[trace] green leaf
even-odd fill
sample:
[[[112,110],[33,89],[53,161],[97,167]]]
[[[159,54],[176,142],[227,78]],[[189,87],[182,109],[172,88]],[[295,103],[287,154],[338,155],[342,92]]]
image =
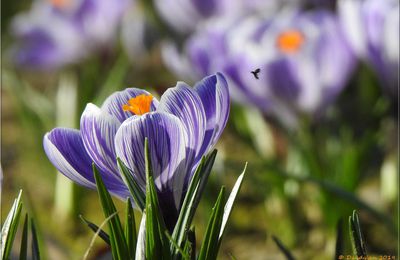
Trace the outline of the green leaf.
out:
[[[135,260],[146,260],[145,254],[146,248],[145,240],[146,238],[146,212],[144,211],[142,215],[142,217],[139,228],[138,233],[137,239],[136,250]]]
[[[111,248],[113,259],[118,260],[123,260],[130,259],[130,255],[128,251],[123,229],[119,218],[117,214],[108,222],[110,231],[110,240]],[[97,169],[93,163],[93,171],[101,204],[103,209],[104,214],[106,218],[116,213],[117,211],[109,193],[105,186]]]
[[[144,149],[145,153],[146,186],[146,241],[146,259],[170,259],[169,243],[168,239],[164,233],[169,231],[166,229],[164,221],[160,213],[160,210],[157,193],[154,183],[153,174],[151,164],[151,159],[148,146],[148,140],[146,137],[145,141],[145,145]]]
[[[178,244],[174,241],[168,231],[166,231],[165,234],[169,240],[171,245],[178,250],[180,254],[185,258],[183,259],[189,259],[189,255],[187,254],[186,253],[183,249],[180,248]]]
[[[31,217],[31,229],[32,247],[32,259],[35,260],[40,260],[40,256],[39,245],[37,233],[35,225],[33,220]]]
[[[216,202],[213,208],[207,227],[204,237],[203,242],[200,249],[198,260],[212,260],[217,258],[219,247],[218,241],[223,217],[223,213],[224,209],[223,202],[225,194],[225,189],[226,188],[222,187]]]
[[[361,229],[357,212],[354,209],[352,216],[349,217],[350,237],[352,243],[353,253],[357,255],[359,257],[366,257],[367,253],[361,230]]]
[[[224,207],[224,212],[223,217],[220,234],[219,235],[219,239],[218,243],[220,244],[222,240],[222,237],[224,233],[226,225],[231,213],[236,198],[238,193],[240,190],[245,172],[247,167],[247,162],[243,170],[243,171],[238,178]]]
[[[117,158],[117,162],[119,169],[119,171],[124,182],[127,186],[135,202],[135,204],[141,209],[139,210],[144,211],[146,198],[144,193],[133,177],[132,173],[131,172],[120,159],[121,158]]]
[[[188,255],[188,259],[193,260],[195,260],[196,256],[196,243],[195,228],[193,225],[190,230],[188,230],[187,234],[187,238],[185,243],[184,252]]]
[[[172,237],[177,243],[179,246],[183,246],[183,244],[197,208],[207,182],[210,173],[218,150],[214,150],[211,154],[206,157],[203,157],[192,178],[189,184],[180,212],[178,219],[173,232]],[[175,259],[178,256],[179,252],[171,247],[171,250]]]
[[[95,240],[99,235],[104,225],[108,223],[112,218],[116,216],[118,212],[114,212],[114,213],[105,219],[98,228],[94,235],[83,257],[83,260],[86,260],[88,258],[90,251],[93,247]]]
[[[99,233],[98,231],[99,229],[99,227],[95,224],[91,222],[85,218],[84,219],[83,215],[79,215],[80,219],[94,232],[98,232],[99,235],[100,238],[109,245],[110,245],[110,240],[109,236],[104,230],[100,229]]]
[[[135,255],[136,246],[137,240],[136,226],[134,214],[132,206],[132,203],[130,198],[128,198],[126,204],[126,210],[125,231],[125,235],[127,243],[128,251],[130,252],[131,256]]]
[[[1,232],[1,240],[2,242],[1,247],[1,251],[2,259],[9,259],[9,257],[12,247],[16,232],[18,228],[20,216],[22,208],[22,204],[21,199],[22,191],[21,189],[17,197],[14,201],[13,205],[3,225]]]
[[[272,235],[272,238],[273,240],[280,250],[285,256],[287,260],[293,260],[295,259],[289,250],[285,246],[276,236]]]
[[[27,255],[28,249],[27,251],[28,243],[28,214],[26,214],[25,217],[24,223],[22,236],[21,240],[20,255],[19,259],[21,260],[25,260],[27,259]]]

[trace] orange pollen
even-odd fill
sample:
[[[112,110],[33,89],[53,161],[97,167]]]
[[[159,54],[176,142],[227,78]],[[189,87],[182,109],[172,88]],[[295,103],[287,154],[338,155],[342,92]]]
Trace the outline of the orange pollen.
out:
[[[51,3],[54,7],[62,9],[60,8],[64,8],[68,6],[71,2],[70,0],[50,0]]]
[[[147,95],[144,94],[137,96],[128,100],[127,104],[124,104],[122,107],[123,111],[129,111],[136,115],[142,115],[146,113],[150,112],[151,105],[153,97],[152,95]]]
[[[283,52],[288,53],[296,53],[301,47],[304,42],[305,39],[302,33],[296,30],[288,30],[284,32],[283,32],[278,36],[277,41],[277,45],[279,49]]]

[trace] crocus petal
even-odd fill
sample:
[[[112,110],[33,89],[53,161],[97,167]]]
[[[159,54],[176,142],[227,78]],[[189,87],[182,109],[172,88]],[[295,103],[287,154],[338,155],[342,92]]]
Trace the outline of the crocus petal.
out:
[[[173,193],[175,204],[178,208],[182,193],[182,188],[185,177],[185,138],[184,127],[179,119],[173,115],[160,112],[151,112],[140,116],[133,116],[124,122],[117,131],[115,139],[115,144],[117,156],[132,170],[134,177],[143,188],[145,185],[145,173],[144,142],[146,137],[148,138],[151,161],[155,183],[160,193],[167,191],[172,191]]]
[[[86,150],[90,157],[101,171],[108,175],[115,175],[119,177],[118,172],[118,167],[116,163],[116,156],[114,142],[115,135],[121,123],[116,118],[92,104],[88,104],[81,117],[80,127],[82,139]]]
[[[206,130],[203,142],[200,151],[197,155],[198,159],[205,153],[207,153],[216,143],[226,125],[228,118],[230,106],[230,99],[227,81],[221,73],[216,74],[205,78],[196,84],[194,88],[200,97],[206,114]]]
[[[186,157],[188,165],[191,165],[195,156],[199,153],[203,141],[206,128],[206,116],[202,102],[198,94],[191,88],[183,82],[178,82],[176,87],[168,89],[161,98],[157,111],[169,113],[178,117],[184,125],[186,134],[187,146]]]
[[[78,130],[65,128],[55,128],[44,136],[43,144],[45,152],[52,163],[60,172],[70,179],[79,184],[90,188],[94,188],[96,187],[92,171],[91,159],[86,152]]]
[[[114,93],[106,99],[101,108],[105,111],[113,115],[122,123],[127,119],[132,116],[132,113],[128,111],[123,111],[122,106],[128,102],[128,100],[135,97],[143,94],[150,95],[150,93],[144,90],[135,88],[127,88],[126,90],[120,91]],[[154,97],[151,107],[151,111],[153,111],[157,108],[158,104],[158,100]]]
[[[79,132],[78,130],[65,128],[54,128],[51,132],[46,134],[43,141],[44,147],[46,154],[55,167],[63,174],[74,182],[92,189],[96,188],[96,186],[92,170],[92,161],[85,149]],[[106,187],[111,193],[125,200],[129,196],[129,192],[121,180],[116,179],[104,178],[102,173],[103,180]]]
[[[299,93],[301,89],[300,83],[297,77],[296,71],[296,67],[293,61],[287,58],[280,58],[270,63],[267,67],[270,82],[272,91],[278,96],[290,102],[291,101],[295,100]]]

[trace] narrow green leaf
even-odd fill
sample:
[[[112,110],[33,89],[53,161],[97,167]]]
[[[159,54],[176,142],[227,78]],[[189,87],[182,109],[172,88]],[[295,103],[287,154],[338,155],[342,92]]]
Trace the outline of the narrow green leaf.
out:
[[[160,210],[157,193],[154,183],[151,160],[150,154],[148,146],[148,140],[146,137],[145,141],[145,145],[144,149],[145,153],[146,186],[146,254],[146,259],[169,259],[170,255],[168,239],[164,234],[169,231],[166,229],[164,221],[160,213]]]
[[[136,246],[137,240],[136,226],[134,214],[132,206],[132,203],[130,198],[128,198],[126,204],[126,210],[125,231],[125,235],[127,243],[128,251],[130,252],[131,256],[135,255]]]
[[[83,215],[79,215],[80,219],[94,232],[98,232],[99,235],[100,238],[109,245],[110,245],[110,240],[109,236],[104,230],[100,229],[99,233],[98,231],[99,229],[99,227],[95,224],[91,222],[85,218],[84,219]]]
[[[180,248],[178,244],[174,241],[168,231],[166,231],[165,234],[169,240],[171,245],[173,245],[181,254],[184,258],[185,259],[189,259],[189,255],[187,254],[186,253],[183,249]]]
[[[344,245],[343,228],[343,220],[344,219],[340,218],[337,224],[337,232],[336,230],[337,235],[336,242],[335,251],[335,255],[334,259],[339,259],[339,256],[344,254]]]
[[[188,230],[187,234],[187,238],[185,243],[184,252],[190,257],[187,259],[194,260],[196,259],[196,243],[195,228],[193,225],[190,230]]]
[[[354,209],[352,216],[349,217],[350,236],[352,244],[353,252],[355,254],[359,257],[363,257],[367,256],[367,253],[361,230],[361,229],[357,212]]]
[[[219,235],[219,239],[218,243],[220,244],[225,230],[226,225],[231,213],[236,198],[238,193],[239,193],[242,183],[244,175],[246,171],[247,165],[247,163],[246,163],[242,173],[240,175],[235,183],[235,184],[227,201],[224,208],[223,220],[222,221],[221,230]]]
[[[98,228],[93,237],[83,257],[83,260],[86,260],[88,258],[90,251],[92,248],[94,244],[96,238],[98,237],[101,230],[105,224],[109,221],[115,216],[117,215],[117,212],[115,212],[104,220]]]
[[[21,241],[20,254],[19,259],[21,260],[25,260],[27,259],[27,255],[28,249],[27,251],[28,245],[28,214],[25,214],[25,218],[24,223],[22,236]]]
[[[21,195],[22,197],[22,191],[21,189],[17,197],[14,201],[13,205],[3,225],[1,233],[1,252],[0,252],[3,257],[3,259],[9,259],[9,257],[12,247],[16,232],[18,228],[20,216],[22,208]]]
[[[132,173],[130,171],[120,159],[121,158],[117,158],[117,162],[119,169],[119,171],[124,182],[128,187],[129,190],[134,200],[136,205],[138,206],[141,211],[143,211],[145,207],[145,202],[146,198],[144,193],[133,177]]]
[[[35,260],[40,260],[40,256],[39,245],[37,233],[35,225],[33,220],[31,217],[31,228],[32,248],[32,259]]]
[[[192,222],[195,212],[197,208],[207,182],[210,173],[216,157],[217,151],[216,149],[206,157],[203,157],[192,178],[189,184],[180,212],[178,219],[173,232],[172,237],[177,243],[178,245],[183,246],[183,241],[185,240],[186,234]],[[171,247],[171,250],[173,253],[175,259],[179,253],[179,252]]]
[[[217,258],[219,247],[218,242],[223,216],[224,207],[223,203],[225,194],[225,189],[226,188],[222,187],[216,202],[214,206],[210,217],[199,253],[198,260],[212,260]]]
[[[285,247],[285,246],[276,236],[272,235],[272,238],[273,240],[280,250],[285,256],[287,260],[293,260],[295,259],[293,255],[291,254],[290,250]]]
[[[146,213],[147,212],[143,211],[142,217],[139,228],[138,233],[137,239],[136,250],[135,260],[146,260],[145,254],[146,248],[145,239],[146,241],[146,217],[147,219]]]
[[[119,218],[116,213],[115,217],[111,218],[109,222],[108,221],[110,232],[110,240],[111,248],[113,259],[117,260],[121,260],[130,259],[129,251],[128,251],[123,229]],[[105,217],[107,218],[117,212],[117,211],[109,193],[105,186],[97,169],[93,163],[93,171],[97,187],[99,197],[103,210]]]

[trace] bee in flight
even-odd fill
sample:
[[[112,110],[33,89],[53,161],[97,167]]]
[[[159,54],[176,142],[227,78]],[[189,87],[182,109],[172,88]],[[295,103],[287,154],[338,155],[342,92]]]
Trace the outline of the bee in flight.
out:
[[[251,72],[254,76],[256,79],[260,79],[259,78],[258,74],[260,73],[260,68],[255,69],[257,70],[251,71]]]

